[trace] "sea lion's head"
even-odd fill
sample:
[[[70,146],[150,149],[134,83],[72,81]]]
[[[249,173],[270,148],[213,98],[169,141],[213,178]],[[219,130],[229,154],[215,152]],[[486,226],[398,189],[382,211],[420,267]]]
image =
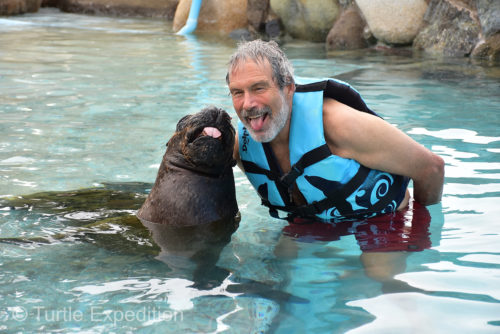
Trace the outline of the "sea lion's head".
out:
[[[215,176],[219,175],[234,165],[233,152],[235,140],[235,130],[231,123],[231,117],[222,109],[212,106],[205,108],[196,114],[184,116],[177,124],[176,131],[167,144],[168,148],[165,156],[168,163],[186,169]]]

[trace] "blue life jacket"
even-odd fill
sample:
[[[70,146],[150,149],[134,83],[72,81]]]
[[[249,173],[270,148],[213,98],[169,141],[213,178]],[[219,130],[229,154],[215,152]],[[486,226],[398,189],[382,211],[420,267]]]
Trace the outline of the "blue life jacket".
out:
[[[239,153],[247,177],[260,196],[263,204],[269,207],[272,216],[278,217],[277,210],[289,212],[289,217],[313,217],[329,221],[343,218],[368,217],[383,213],[394,212],[404,198],[409,178],[368,168],[351,159],[342,158],[331,153],[326,143],[323,127],[323,97],[330,97],[355,109],[375,115],[366,105],[357,91],[344,82],[331,79],[320,81],[304,80],[305,84],[296,83],[296,90],[293,97],[292,114],[290,128],[289,145],[291,169],[288,173],[283,173],[269,144],[254,141],[240,120],[238,125]],[[297,206],[292,202],[291,195],[295,183],[307,202],[306,205]]]

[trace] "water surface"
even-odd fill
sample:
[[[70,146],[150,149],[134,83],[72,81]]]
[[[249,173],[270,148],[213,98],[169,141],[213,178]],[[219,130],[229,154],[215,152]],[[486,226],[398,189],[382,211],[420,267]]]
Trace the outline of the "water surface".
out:
[[[305,232],[286,228],[286,222],[270,218],[243,174],[235,169],[238,200],[242,218],[239,228],[222,252],[213,274],[220,278],[211,286],[193,286],[192,268],[163,261],[156,248],[140,235],[126,234],[118,224],[108,231],[95,231],[84,240],[55,241],[50,244],[0,243],[0,331],[5,332],[188,332],[363,333],[414,332],[498,333],[500,329],[500,227],[498,223],[500,191],[500,67],[461,59],[443,59],[379,51],[325,53],[322,44],[293,41],[283,45],[299,76],[315,77],[336,76],[352,84],[380,115],[446,160],[446,178],[442,204],[409,212],[399,221],[386,220],[372,225],[363,222]],[[212,104],[225,108],[236,119],[224,80],[227,61],[236,43],[204,36],[189,38],[173,35],[169,21],[122,19],[65,14],[45,9],[39,13],[0,19],[0,195],[3,199],[45,191],[67,191],[106,185],[109,189],[135,194],[139,202],[154,179],[167,141],[180,117]],[[73,231],[80,225],[119,213],[134,213],[133,208],[102,209],[89,205],[74,210],[49,204],[43,209],[1,207],[0,216],[0,237],[5,238],[45,237]],[[372,252],[401,231],[411,229],[412,223],[421,227],[413,235],[416,249],[410,252]],[[241,288],[237,293],[227,287],[240,284]]]

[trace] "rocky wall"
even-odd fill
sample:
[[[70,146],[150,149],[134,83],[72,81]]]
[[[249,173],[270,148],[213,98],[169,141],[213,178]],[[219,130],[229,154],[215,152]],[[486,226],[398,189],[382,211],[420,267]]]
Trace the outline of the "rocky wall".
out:
[[[0,16],[7,16],[16,15],[33,12],[37,12],[41,5],[42,0],[0,0]]]
[[[166,18],[171,20],[174,16],[177,5],[179,0],[58,0],[55,7],[57,7],[66,12],[78,13],[94,15],[104,15],[122,17],[141,17]],[[53,2],[55,0],[49,0]]]
[[[500,59],[500,0],[203,0],[197,31],[202,32],[229,35],[237,39],[252,39],[257,38],[281,40],[292,38],[325,43],[327,50],[359,49],[382,44],[390,47],[411,46],[416,50],[447,56],[483,58],[496,61]],[[0,15],[14,15],[30,12],[36,12],[41,5],[58,7],[65,11],[89,14],[123,16],[162,17],[172,21],[174,31],[179,30],[185,23],[192,0],[0,0]]]

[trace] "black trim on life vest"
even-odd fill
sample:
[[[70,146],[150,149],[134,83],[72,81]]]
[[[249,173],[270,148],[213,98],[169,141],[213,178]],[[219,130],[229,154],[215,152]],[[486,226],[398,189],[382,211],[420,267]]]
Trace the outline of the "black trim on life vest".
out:
[[[323,90],[324,97],[328,97],[340,102],[360,111],[366,112],[373,115],[380,116],[368,107],[363,100],[358,92],[348,85],[338,82],[334,80],[326,80],[322,81],[303,85],[299,84],[296,84],[296,92],[310,92]]]
[[[408,181],[406,177],[399,175],[395,175],[395,179],[388,191],[387,195],[383,197],[371,207],[369,211],[357,213],[353,213],[351,208],[345,199],[353,193],[362,183],[370,171],[368,167],[360,166],[360,168],[355,176],[343,187],[329,193],[325,199],[301,206],[275,206],[271,204],[266,200],[262,200],[262,204],[268,207],[271,215],[275,218],[290,220],[296,217],[306,218],[310,217],[314,218],[316,214],[318,214],[329,208],[334,207],[338,210],[342,218],[353,218],[367,216],[373,213],[380,212],[388,206],[401,190],[403,184]],[[279,217],[278,210],[284,211],[290,214],[286,217]]]
[[[343,217],[352,213],[352,206],[347,202],[347,198],[357,189],[361,186],[366,179],[370,170],[370,169],[361,165],[352,179],[341,188],[335,189],[328,193],[324,199],[319,201],[316,201],[308,205],[300,206],[291,214],[303,217],[311,216],[320,213],[329,208],[335,207]]]
[[[252,161],[245,160],[241,160],[245,172],[249,173],[266,175],[269,180],[274,181],[285,206],[278,208],[286,208],[285,211],[292,211],[297,207],[292,202],[292,193],[295,186],[295,182],[299,176],[303,174],[306,168],[326,158],[332,154],[327,144],[319,146],[304,154],[292,167],[289,172],[284,174],[278,164],[270,145],[267,143],[263,143],[264,152],[271,170],[264,169]],[[278,215],[277,211],[271,213],[271,208],[273,205],[266,199],[262,199],[262,204],[270,208],[270,215],[278,219]]]
[[[280,181],[280,175],[273,172],[269,170],[262,168],[253,162],[246,160],[241,160],[241,162],[243,166],[245,172],[256,174],[261,174],[266,175],[269,179],[273,181],[278,182]]]
[[[280,181],[289,188],[293,186],[297,178],[304,173],[304,169],[314,164],[323,160],[332,154],[327,144],[322,144],[324,145],[319,146],[312,150],[307,152],[292,166],[290,171],[282,176]]]
[[[381,198],[378,202],[373,205],[372,210],[375,212],[379,212],[385,208],[391,203],[393,199],[397,197],[397,193],[401,190],[404,183],[408,181],[408,178],[400,175],[394,175],[394,184],[389,188],[388,193],[387,195]],[[405,190],[406,192],[406,188],[405,186]],[[397,209],[396,207],[395,210]]]
[[[262,200],[262,204],[269,207],[271,216],[277,218],[282,218],[277,215],[277,210],[285,211],[291,214],[286,218],[289,219],[295,217],[312,217],[331,207],[336,207],[339,212],[342,216],[348,216],[353,213],[350,205],[347,201],[347,197],[362,185],[367,176],[370,171],[370,169],[361,165],[360,166],[357,172],[350,181],[346,183],[343,187],[336,189],[327,194],[323,200],[312,202],[312,203],[300,206],[291,205],[279,206],[272,205],[268,200]]]
[[[271,180],[275,182],[277,186],[281,196],[283,196],[285,188],[287,194],[289,196],[295,184],[296,179],[303,174],[305,168],[323,160],[332,154],[327,144],[324,144],[312,150],[305,153],[291,168],[289,172],[283,174],[281,169],[277,163],[271,148],[270,145],[263,145],[267,160],[271,170],[269,170],[262,168],[253,162],[245,160],[241,160],[245,172],[266,175]],[[284,188],[281,191],[280,188]]]
[[[327,84],[328,80],[323,80],[325,81],[321,81],[307,84],[296,84],[296,88],[295,91],[298,92],[309,92],[320,91],[324,91],[327,86]]]

